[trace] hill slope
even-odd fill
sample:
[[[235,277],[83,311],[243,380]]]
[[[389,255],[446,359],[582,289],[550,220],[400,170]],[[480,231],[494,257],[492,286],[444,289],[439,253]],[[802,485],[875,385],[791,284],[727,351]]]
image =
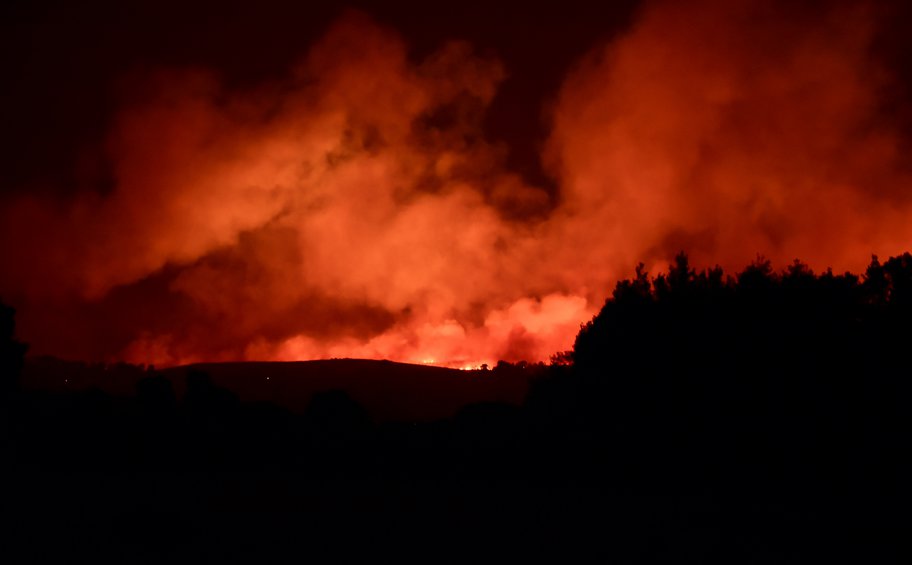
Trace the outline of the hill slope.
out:
[[[206,372],[215,384],[228,389],[238,395],[243,402],[270,402],[296,412],[304,411],[314,393],[329,390],[342,390],[367,409],[373,418],[379,420],[427,420],[450,416],[467,404],[494,401],[519,404],[525,396],[530,375],[521,370],[499,371],[466,371],[432,366],[359,359],[336,359],[298,362],[247,362],[195,364],[154,371],[170,380],[178,397],[183,395],[187,373],[194,371]],[[97,388],[116,395],[132,395],[139,380],[153,374],[137,367],[126,365],[94,366],[48,358],[28,359],[23,375],[23,384],[26,388],[55,391]]]

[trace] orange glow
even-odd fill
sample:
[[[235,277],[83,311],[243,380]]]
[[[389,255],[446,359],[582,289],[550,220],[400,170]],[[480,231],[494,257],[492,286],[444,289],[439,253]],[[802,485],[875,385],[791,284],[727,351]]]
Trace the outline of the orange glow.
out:
[[[113,357],[159,365],[237,359],[276,360],[359,357],[474,368],[500,359],[537,361],[570,347],[581,323],[594,314],[618,277],[628,276],[638,261],[662,267],[676,251],[687,250],[695,264],[740,268],[761,252],[781,266],[798,256],[816,268],[860,269],[871,254],[893,255],[911,247],[910,174],[901,167],[900,135],[879,117],[877,94],[890,77],[868,55],[875,21],[866,9],[838,7],[809,21],[793,21],[765,2],[651,3],[628,34],[595,49],[570,72],[552,109],[553,128],[543,158],[560,185],[556,198],[503,167],[503,149],[482,140],[481,120],[506,72],[497,61],[477,56],[466,43],[448,43],[421,63],[410,63],[400,37],[359,15],[340,20],[282,82],[243,92],[228,90],[205,69],[163,70],[146,77],[142,99],[125,100],[106,141],[117,187],[109,195],[87,194],[67,203],[24,198],[3,210],[0,246],[5,262],[24,266],[4,279],[2,291],[26,304],[103,300],[113,292],[168,270],[167,291],[185,304],[187,318],[138,330]],[[25,308],[25,339],[41,341],[39,323],[29,324]]]
[[[798,256],[816,268],[863,269],[871,253],[896,254],[908,248],[912,240],[909,197],[912,177],[904,166],[898,132],[877,113],[877,93],[887,85],[885,70],[869,57],[874,20],[865,6],[842,6],[823,13],[789,14],[766,2],[703,2],[693,3],[656,3],[643,13],[637,26],[618,42],[593,51],[566,80],[555,113],[555,126],[547,157],[560,181],[567,206],[555,220],[565,240],[611,242],[584,256],[585,268],[612,271],[639,261],[664,263],[675,250],[685,249],[696,263],[738,269],[759,252],[783,266]]]

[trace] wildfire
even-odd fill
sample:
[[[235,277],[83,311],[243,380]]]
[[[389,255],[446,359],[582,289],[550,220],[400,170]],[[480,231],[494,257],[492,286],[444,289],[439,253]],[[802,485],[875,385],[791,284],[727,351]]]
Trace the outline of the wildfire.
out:
[[[637,262],[662,266],[677,251],[688,251],[694,264],[739,269],[760,252],[781,266],[798,256],[816,268],[857,269],[870,253],[897,254],[912,243],[912,222],[901,133],[877,110],[890,75],[870,54],[877,21],[862,7],[835,5],[813,13],[781,3],[703,1],[650,3],[626,34],[591,51],[567,76],[550,113],[551,132],[542,157],[557,185],[556,192],[532,185],[506,167],[503,148],[484,139],[483,118],[508,70],[463,42],[445,43],[425,60],[413,63],[400,36],[362,16],[348,16],[337,23],[281,82],[238,92],[205,70],[164,70],[143,77],[142,99],[124,99],[111,123],[102,155],[117,183],[106,195],[88,191],[65,203],[27,196],[4,207],[0,224],[0,253],[5,264],[22,266],[4,276],[0,290],[21,305],[21,334],[39,352],[120,358],[159,366],[196,360],[378,358],[472,369],[501,359],[539,361],[571,347],[579,326],[597,311],[619,277],[629,276]]]

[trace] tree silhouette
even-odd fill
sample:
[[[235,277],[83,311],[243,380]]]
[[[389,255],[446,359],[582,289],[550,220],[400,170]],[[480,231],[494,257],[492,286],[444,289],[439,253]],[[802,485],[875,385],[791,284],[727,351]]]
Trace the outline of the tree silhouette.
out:
[[[567,434],[589,433],[595,445],[606,441],[617,448],[616,457],[639,462],[638,477],[649,476],[646,470],[671,465],[693,465],[705,473],[732,465],[736,459],[759,460],[773,472],[797,477],[796,470],[832,473],[847,466],[847,453],[864,453],[874,468],[884,468],[897,454],[884,446],[902,444],[911,422],[901,399],[909,396],[907,344],[912,343],[912,257],[907,254],[880,263],[875,256],[863,277],[826,271],[818,275],[798,260],[779,273],[761,256],[734,277],[726,277],[719,268],[695,272],[683,254],[676,256],[667,273],[650,279],[640,264],[633,279],[619,282],[600,312],[581,329],[574,346],[572,372],[534,389],[529,405],[551,415],[550,427],[569,426]]]

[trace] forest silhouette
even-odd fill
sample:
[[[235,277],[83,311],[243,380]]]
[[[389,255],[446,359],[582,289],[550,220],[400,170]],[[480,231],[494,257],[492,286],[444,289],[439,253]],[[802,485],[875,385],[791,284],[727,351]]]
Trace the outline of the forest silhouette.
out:
[[[134,397],[123,397],[92,389],[51,392],[18,381],[27,347],[15,340],[12,308],[2,309],[3,444],[14,477],[5,484],[15,522],[6,547],[32,555],[35,561],[198,562],[201,555],[220,561],[387,560],[450,562],[548,559],[566,562],[674,563],[871,563],[908,562],[909,513],[910,349],[912,334],[912,255],[906,253],[881,263],[875,256],[864,274],[815,273],[798,261],[779,272],[761,257],[732,277],[718,268],[695,271],[682,252],[664,273],[652,278],[640,264],[633,278],[619,282],[599,313],[580,329],[572,351],[555,354],[550,365],[499,362],[484,379],[528,379],[528,392],[522,404],[487,402],[466,405],[453,416],[428,421],[376,419],[344,390],[319,390],[303,411],[243,399],[197,368],[188,371],[177,395],[173,381],[152,368],[120,367],[138,380]],[[53,546],[40,543],[51,535],[62,542]]]

